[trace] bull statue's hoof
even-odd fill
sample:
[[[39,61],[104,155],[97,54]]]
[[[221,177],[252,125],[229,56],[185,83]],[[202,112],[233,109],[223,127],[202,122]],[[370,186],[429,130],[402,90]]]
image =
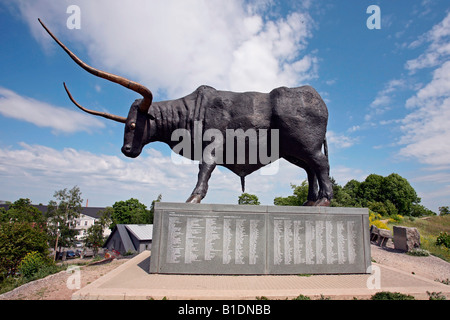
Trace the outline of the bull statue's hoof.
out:
[[[331,203],[327,198],[324,198],[317,200],[314,205],[314,206],[318,206],[329,207]]]
[[[186,202],[187,203],[200,203],[202,199],[201,195],[191,195]]]
[[[316,201],[311,200],[307,200],[307,201],[303,203],[303,206],[314,206],[316,202]]]

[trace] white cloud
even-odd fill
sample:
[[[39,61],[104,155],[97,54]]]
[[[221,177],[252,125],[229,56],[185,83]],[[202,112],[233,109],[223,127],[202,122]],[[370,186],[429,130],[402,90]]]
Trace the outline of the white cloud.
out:
[[[436,25],[429,31],[410,44],[410,48],[416,48],[426,42],[430,42],[430,44],[426,51],[417,58],[407,61],[405,68],[414,74],[417,70],[437,66],[447,59],[450,54],[450,44],[449,40],[450,34],[450,14],[449,12],[442,22]]]
[[[77,185],[92,206],[101,206],[112,205],[115,201],[128,199],[132,197],[140,199],[144,203],[149,204],[161,193],[164,201],[183,202],[188,198],[195,186],[197,180],[198,166],[194,164],[175,164],[170,156],[166,156],[154,148],[147,148],[140,157],[132,160],[121,157],[91,153],[86,151],[67,148],[60,150],[40,145],[31,145],[20,142],[20,148],[15,149],[9,148],[0,150],[0,178],[2,182],[0,192],[5,199],[13,201],[21,197],[27,197],[36,202],[47,203],[54,191]],[[273,204],[273,199],[278,196],[285,196],[291,194],[290,183],[299,184],[306,179],[305,171],[282,159],[278,161],[279,169],[274,175],[262,175],[260,170],[246,177],[246,192],[257,194],[262,204]],[[230,171],[222,167],[217,167],[211,177],[207,196],[203,202],[210,203],[236,203],[241,191],[240,178]]]
[[[432,81],[418,91],[416,95],[407,100],[406,105],[407,108],[422,107],[427,104],[432,103],[437,99],[450,96],[450,61],[447,61],[438,68],[433,72],[433,77]]]
[[[405,157],[412,157],[417,158],[420,162],[432,165],[444,165],[450,163],[450,141],[448,137],[450,136],[450,130],[448,126],[450,122],[450,99],[445,99],[441,104],[433,105],[428,105],[408,115],[403,121],[401,128],[404,134],[399,143],[406,146],[401,149],[399,153]]]
[[[383,114],[393,107],[391,105],[396,91],[405,87],[406,85],[405,80],[401,79],[393,79],[388,82],[382,90],[378,92],[376,97],[372,103],[371,102],[369,113],[365,117],[365,121],[371,121],[375,116],[379,116]]]
[[[81,8],[81,30],[70,30],[66,28],[66,2],[43,0],[41,1],[19,1],[20,11],[41,43],[45,37],[47,45],[51,40],[41,29],[36,20],[39,16],[60,39],[75,50],[80,43],[87,49],[90,59],[84,59],[100,68],[129,77],[146,85],[154,91],[163,90],[171,98],[192,92],[201,84],[208,84],[224,90],[245,91],[249,90],[268,91],[280,85],[295,86],[316,76],[318,60],[313,54],[304,54],[310,36],[313,22],[307,12],[295,12],[286,17],[279,17],[274,20],[266,19],[265,15],[270,13],[268,1],[253,1],[248,5],[239,0],[222,1],[216,0],[200,1],[157,1],[137,0],[130,2],[103,0],[94,1],[76,0],[69,2]]]
[[[363,172],[363,170],[359,169],[351,168],[340,165],[337,166],[331,169],[331,173],[330,174],[336,181],[339,185],[344,186],[347,182],[351,180],[364,181],[368,175],[368,174]]]
[[[430,43],[425,52],[416,59],[409,61],[406,67],[412,71],[427,67],[436,67],[432,74],[432,80],[417,90],[416,94],[407,100],[406,107],[412,111],[401,121],[401,129],[404,133],[398,143],[404,146],[399,153],[403,157],[415,158],[422,163],[434,166],[444,166],[450,163],[450,129],[448,125],[450,121],[450,63],[448,59],[450,52],[450,14],[449,12],[442,22],[438,23],[427,33],[419,38],[419,42],[428,39]]]
[[[336,133],[330,130],[327,132],[327,136],[328,144],[332,147],[339,149],[348,148],[354,145],[359,140],[356,138],[352,137],[341,134]],[[354,130],[352,131],[356,131],[359,129],[359,125],[358,127],[352,127],[356,129]]]
[[[450,121],[450,61],[445,63],[439,68],[434,71],[433,80],[421,89],[412,97],[408,100],[406,106],[415,110],[403,119],[401,129],[404,133],[399,142],[402,145],[407,145],[400,150],[401,156],[417,158],[420,162],[432,165],[445,165],[450,163],[450,129],[449,125]]]
[[[105,124],[95,118],[76,111],[56,106],[27,97],[23,97],[8,89],[0,87],[0,112],[3,116],[29,122],[40,127],[51,127],[54,133],[71,133],[81,131],[91,132],[93,128],[103,128]]]
[[[125,158],[100,154],[94,154],[86,151],[67,148],[60,150],[40,145],[29,145],[21,142],[19,149],[0,149],[0,176],[2,181],[1,192],[4,196],[10,194],[15,190],[16,194],[13,198],[26,197],[33,197],[26,193],[27,188],[34,186],[30,193],[34,194],[39,193],[37,186],[58,190],[68,186],[78,185],[84,194],[91,198],[90,203],[98,202],[101,196],[113,202],[106,202],[101,205],[112,205],[114,201],[137,196],[151,200],[156,199],[158,192],[170,197],[174,192],[187,198],[194,187],[193,180],[197,172],[196,166],[186,167],[181,170],[167,170],[177,165],[172,163],[170,157],[164,156],[157,150],[149,148],[137,159],[130,161]],[[51,193],[46,200],[50,200]]]

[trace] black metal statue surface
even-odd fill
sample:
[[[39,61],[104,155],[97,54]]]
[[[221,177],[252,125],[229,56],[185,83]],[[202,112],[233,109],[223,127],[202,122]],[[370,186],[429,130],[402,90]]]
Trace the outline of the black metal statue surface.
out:
[[[58,40],[43,23],[39,21],[49,34],[69,55],[75,62],[91,74],[119,84],[142,95],[144,99],[138,99],[132,104],[127,118],[86,109],[76,102],[64,83],[64,86],[72,102],[85,112],[126,124],[122,151],[125,156],[134,158],[138,156],[146,144],[156,141],[165,142],[177,153],[189,159],[200,160],[197,184],[186,202],[199,203],[206,195],[211,174],[217,165],[224,166],[241,177],[242,188],[244,191],[244,177],[278,159],[283,158],[306,171],[309,185],[308,199],[305,205],[328,206],[332,197],[332,186],[329,176],[329,166],[326,139],[328,112],[326,105],[318,93],[310,86],[291,88],[282,87],[273,90],[269,93],[248,92],[242,93],[220,91],[208,86],[201,86],[192,93],[182,98],[168,101],[153,102],[153,96],[150,90],[142,85],[119,76],[93,68],[82,61]]]

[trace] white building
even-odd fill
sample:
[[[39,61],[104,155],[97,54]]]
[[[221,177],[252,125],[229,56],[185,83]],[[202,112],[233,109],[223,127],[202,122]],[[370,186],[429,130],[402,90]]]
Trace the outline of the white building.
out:
[[[80,218],[75,219],[76,223],[75,229],[79,231],[78,233],[77,240],[81,241],[86,236],[88,228],[94,225],[95,222],[99,220],[99,212],[105,209],[100,207],[83,207],[82,212],[79,217]],[[105,238],[109,236],[111,232],[110,228],[105,228],[103,234]]]

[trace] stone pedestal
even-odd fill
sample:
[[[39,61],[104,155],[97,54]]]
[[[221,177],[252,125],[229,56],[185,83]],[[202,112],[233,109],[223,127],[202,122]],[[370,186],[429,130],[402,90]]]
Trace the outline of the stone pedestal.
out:
[[[400,226],[394,226],[393,229],[394,245],[395,249],[406,251],[410,251],[415,248],[420,248],[420,236],[419,231],[415,228],[406,227]]]
[[[254,275],[275,274],[334,274],[367,273],[371,263],[368,210],[359,208],[297,207],[168,203],[156,203],[155,209],[150,267],[150,273],[185,274],[250,274]]]

